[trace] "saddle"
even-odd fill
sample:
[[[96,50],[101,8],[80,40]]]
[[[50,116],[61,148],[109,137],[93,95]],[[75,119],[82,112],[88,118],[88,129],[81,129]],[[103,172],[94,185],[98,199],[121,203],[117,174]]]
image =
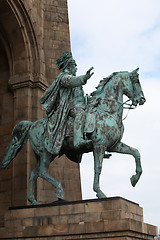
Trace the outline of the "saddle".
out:
[[[86,135],[86,133],[92,133],[94,131],[96,123],[96,118],[95,113],[86,112],[85,122],[84,126],[84,130],[83,131],[84,135]],[[65,136],[67,137],[75,135],[73,133],[74,118],[70,116],[69,117],[67,123],[66,132]]]

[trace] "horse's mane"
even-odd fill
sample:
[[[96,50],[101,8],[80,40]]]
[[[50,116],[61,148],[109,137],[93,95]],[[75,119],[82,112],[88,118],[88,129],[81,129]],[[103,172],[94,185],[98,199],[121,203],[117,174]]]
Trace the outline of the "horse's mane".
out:
[[[95,97],[103,92],[104,87],[112,78],[114,76],[118,74],[118,72],[115,72],[113,73],[99,82],[99,85],[97,86],[95,91],[90,94],[90,96]]]

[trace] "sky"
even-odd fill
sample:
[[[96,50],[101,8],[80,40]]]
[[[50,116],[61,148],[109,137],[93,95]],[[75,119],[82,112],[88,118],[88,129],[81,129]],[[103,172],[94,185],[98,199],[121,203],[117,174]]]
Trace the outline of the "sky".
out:
[[[107,197],[121,196],[137,203],[143,208],[144,222],[160,227],[160,127],[160,108],[159,104],[160,100],[160,0],[72,0],[68,0],[71,47],[72,52],[78,66],[78,70],[77,75],[83,75],[90,67],[94,66],[94,74],[84,87],[84,91],[89,94],[94,91],[100,80],[108,76],[113,72],[124,71],[122,70],[131,71],[139,67],[139,77],[144,94],[146,98],[146,103],[130,111],[124,122],[125,131],[122,139],[126,144],[138,149],[141,154],[141,158],[143,173],[137,185],[133,188],[130,183],[130,178],[135,172],[135,162],[132,156],[113,153],[111,159],[104,159],[100,183],[101,188]],[[97,197],[93,190],[93,179],[94,175],[93,154],[84,154],[80,167],[81,173],[82,193],[83,199],[92,199]],[[128,114],[125,111],[124,115]]]

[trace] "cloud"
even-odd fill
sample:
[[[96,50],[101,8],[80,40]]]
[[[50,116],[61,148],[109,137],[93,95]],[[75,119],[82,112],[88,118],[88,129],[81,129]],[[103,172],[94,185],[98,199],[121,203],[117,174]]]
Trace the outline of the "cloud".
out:
[[[104,160],[103,169],[101,179],[101,187],[107,196],[112,196],[119,195],[139,203],[144,209],[144,217],[146,222],[160,226],[160,206],[159,202],[160,196],[158,186],[160,179],[159,170],[160,172],[160,149],[159,145],[160,139],[160,113],[159,109],[160,95],[160,0],[120,0],[98,0],[68,0],[71,38],[71,43],[73,54],[78,64],[78,74],[84,74],[86,70],[93,66],[95,74],[88,81],[84,89],[86,93],[92,92],[98,84],[101,79],[111,74],[112,72],[124,70],[131,71],[140,66],[140,79],[145,96],[147,100],[145,104],[130,112],[126,120],[124,121],[125,129],[123,141],[130,145],[139,149],[142,159],[143,174],[135,189],[131,186],[129,180],[131,176],[135,171],[135,165],[133,157],[117,154],[113,154],[110,160]],[[83,193],[83,198],[94,198],[95,194],[92,189],[93,179],[93,158],[92,154],[85,154],[81,166],[81,173]]]
[[[90,64],[95,63],[99,61],[105,65],[106,69],[113,71],[113,68],[119,70],[135,67],[138,65],[146,71],[150,68],[154,70],[156,61],[159,56],[160,45],[158,40],[160,33],[160,17],[159,19],[160,11],[160,2],[156,1],[130,1],[126,0],[120,1],[108,1],[104,0],[98,1],[80,1],[69,1],[70,17],[70,25],[71,37],[73,38],[72,47],[74,55],[86,62],[90,60]],[[77,49],[77,44],[76,39],[78,39],[79,44]],[[86,56],[86,52],[89,52],[88,57]]]

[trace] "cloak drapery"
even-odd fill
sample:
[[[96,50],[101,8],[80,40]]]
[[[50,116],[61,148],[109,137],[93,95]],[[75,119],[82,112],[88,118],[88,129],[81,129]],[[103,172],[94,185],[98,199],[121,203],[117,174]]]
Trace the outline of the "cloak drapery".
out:
[[[62,146],[65,135],[66,130],[66,126],[68,114],[70,110],[70,106],[72,94],[72,88],[66,88],[60,83],[62,78],[66,73],[65,72],[61,72],[49,88],[44,96],[40,99],[40,103],[43,104],[44,110],[45,108],[48,118],[48,120],[46,129],[44,133],[44,144],[47,151],[54,155],[58,155]]]

